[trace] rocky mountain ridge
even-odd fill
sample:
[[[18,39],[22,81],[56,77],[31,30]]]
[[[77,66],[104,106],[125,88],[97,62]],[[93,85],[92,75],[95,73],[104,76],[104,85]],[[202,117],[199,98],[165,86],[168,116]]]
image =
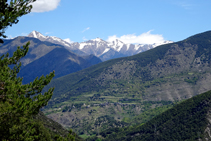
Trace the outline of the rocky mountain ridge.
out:
[[[32,31],[28,36],[28,37],[32,37],[40,39],[42,41],[47,41],[58,44],[62,45],[73,51],[79,50],[84,53],[87,54],[92,54],[98,57],[103,61],[110,60],[110,59],[122,57],[134,55],[139,53],[156,47],[160,45],[165,44],[172,43],[172,41],[164,41],[163,43],[145,44],[136,44],[138,45],[130,44],[126,44],[121,41],[117,39],[111,42],[108,42],[103,40],[99,38],[94,39],[79,43],[77,42],[73,43],[69,43],[57,37],[51,36],[45,36],[40,33],[36,31]]]
[[[211,86],[209,85],[211,82],[211,45],[210,41],[211,37],[211,30],[203,33],[192,36],[182,41],[174,43],[162,45],[152,49],[133,56],[110,60],[69,75],[53,80],[46,88],[55,86],[54,95],[45,110],[49,117],[54,117],[55,120],[69,128],[73,128],[78,131],[84,131],[83,127],[89,123],[94,123],[93,119],[100,118],[100,116],[110,115],[112,117],[117,121],[125,121],[124,117],[128,117],[130,119],[146,110],[154,107],[158,107],[165,103],[178,101],[190,98],[201,93],[211,90]],[[100,104],[107,102],[112,103],[112,106],[106,105],[103,109]],[[79,106],[77,110],[73,110],[71,104]],[[92,106],[83,109],[82,107],[84,104]],[[77,124],[80,116],[81,124]],[[116,103],[122,103],[121,107]],[[64,110],[66,106],[68,110]],[[101,111],[93,111],[96,109]],[[94,105],[99,104],[98,107]],[[64,115],[61,117],[61,113]]]
[[[67,50],[64,46],[57,44],[45,41],[42,41],[36,38],[20,36],[16,38],[4,40],[4,42],[0,47],[0,56],[8,52],[11,56],[15,50],[16,50],[19,45],[20,47],[24,45],[28,42],[30,42],[29,50],[26,56],[21,59],[22,66],[20,71],[19,76],[24,78],[22,83],[27,83],[32,81],[33,80],[37,77],[39,77],[43,75],[46,75],[53,71],[55,71],[55,78],[59,77],[78,71],[96,64],[102,62],[100,59],[92,55],[88,55],[82,57],[69,50]]]

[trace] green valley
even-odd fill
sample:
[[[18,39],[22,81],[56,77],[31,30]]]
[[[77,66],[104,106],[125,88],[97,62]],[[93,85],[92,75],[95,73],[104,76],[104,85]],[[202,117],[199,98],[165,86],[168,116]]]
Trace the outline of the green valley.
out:
[[[149,121],[143,124],[139,124],[135,126],[128,127],[122,128],[114,128],[102,131],[97,136],[88,138],[87,141],[92,141],[98,138],[104,141],[124,141],[129,140],[133,141],[137,140],[142,141],[151,141],[155,140],[164,141],[174,141],[178,140],[185,141],[183,140],[190,141],[207,141],[211,139],[210,132],[210,119],[211,115],[210,111],[211,107],[210,103],[211,99],[211,91],[207,92],[199,95],[184,101],[176,105],[172,108],[155,117]]]
[[[176,102],[187,99],[211,89],[211,71],[210,66],[211,42],[210,44],[211,30],[203,33],[195,35],[179,42],[163,45],[139,54],[129,57],[120,58],[104,62],[90,67],[81,71],[64,76],[54,80],[45,88],[55,87],[54,94],[47,107],[42,110],[49,117],[60,123],[67,128],[73,128],[79,135],[91,135],[108,128],[121,127],[134,124],[131,121],[139,115],[150,110],[164,106],[170,107]],[[97,124],[98,119],[103,119],[107,126],[99,125]],[[154,116],[160,113],[159,112],[155,112]],[[108,125],[111,121],[112,126]]]

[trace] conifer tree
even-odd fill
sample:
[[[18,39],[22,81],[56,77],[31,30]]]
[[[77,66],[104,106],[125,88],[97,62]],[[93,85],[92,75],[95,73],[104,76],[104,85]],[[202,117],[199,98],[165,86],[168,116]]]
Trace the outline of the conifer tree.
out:
[[[45,85],[49,83],[54,76],[54,72],[53,72],[46,76],[37,77],[34,81],[28,84],[22,85],[22,78],[16,76],[20,70],[21,64],[20,59],[26,55],[29,49],[29,42],[22,47],[18,47],[16,51],[14,52],[12,57],[9,57],[9,54],[6,54],[0,57],[0,140],[51,140],[50,134],[45,128],[42,123],[36,121],[32,118],[38,114],[39,110],[44,106],[48,104],[47,103],[52,96],[54,88],[50,88],[48,91],[43,94],[41,92]],[[0,0],[0,37],[6,38],[5,31],[7,27],[18,23],[18,18],[30,12],[33,7],[29,4],[36,0],[9,0],[11,1],[4,0]],[[70,133],[66,139],[59,137],[59,140],[74,140],[74,136]],[[0,39],[0,43],[4,43],[2,39]]]
[[[0,37],[4,37],[4,38],[8,37],[4,34],[8,26],[12,26],[13,24],[17,24],[19,20],[17,19],[20,17],[26,14],[30,13],[31,9],[32,9],[32,5],[30,5],[31,3],[37,1],[35,0],[4,0],[0,0]],[[3,41],[4,40],[0,39],[0,43],[3,43]]]

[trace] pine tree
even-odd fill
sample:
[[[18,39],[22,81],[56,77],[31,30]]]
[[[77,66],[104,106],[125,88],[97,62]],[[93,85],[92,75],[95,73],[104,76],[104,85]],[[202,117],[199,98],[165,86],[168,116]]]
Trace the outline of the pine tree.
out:
[[[8,37],[4,34],[8,26],[12,26],[13,24],[17,24],[19,22],[18,18],[26,14],[30,13],[31,9],[32,9],[32,5],[30,5],[31,3],[37,1],[35,0],[10,0],[8,3],[8,0],[0,0],[0,37],[4,37],[4,38]],[[0,39],[0,43],[3,43],[3,41],[4,40]]]
[[[20,59],[26,55],[29,49],[29,42],[22,47],[18,47],[16,51],[14,52],[12,57],[9,57],[9,54],[6,54],[0,57],[0,140],[51,140],[50,134],[43,125],[43,124],[34,120],[33,117],[38,114],[39,111],[44,105],[45,107],[52,96],[54,88],[50,88],[46,93],[41,93],[43,88],[51,81],[54,76],[54,72],[53,72],[46,76],[37,77],[34,81],[28,84],[22,85],[22,78],[16,76],[19,73],[21,65]],[[9,2],[6,0],[0,0],[0,37],[6,38],[5,31],[7,27],[18,23],[18,18],[30,12],[33,7],[29,4],[36,0],[10,0]],[[66,139],[58,137],[59,140],[74,140],[74,136],[70,133]],[[2,39],[0,39],[0,43],[4,43]]]

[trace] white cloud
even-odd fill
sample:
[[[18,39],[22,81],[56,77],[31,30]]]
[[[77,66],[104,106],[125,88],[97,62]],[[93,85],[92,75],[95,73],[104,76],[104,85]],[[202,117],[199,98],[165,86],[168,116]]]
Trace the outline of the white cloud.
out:
[[[90,29],[90,27],[88,27],[86,28],[82,31],[82,33]]]
[[[139,34],[141,35],[129,34],[118,37],[116,35],[110,36],[108,37],[107,41],[110,42],[115,41],[113,40],[118,39],[124,42],[124,43],[137,44],[146,44],[161,43],[165,41],[162,35],[158,34],[151,34],[151,31],[153,30],[151,30],[145,33]]]
[[[85,41],[89,40],[85,37],[83,37],[83,40]]]
[[[69,43],[73,43],[73,41],[72,41],[68,38],[64,39],[63,40]]]
[[[57,8],[61,0],[36,0],[36,2],[32,3],[33,9],[32,7],[32,12],[45,12],[53,10]]]
[[[187,10],[189,10],[193,8],[195,6],[192,4],[188,3],[184,1],[182,2],[178,2],[177,5]]]
[[[52,33],[52,32],[46,32],[45,35],[53,34]]]
[[[21,36],[27,36],[29,34],[27,33],[21,33]]]
[[[8,35],[6,39],[13,39],[13,36],[12,35]]]
[[[195,7],[197,7],[198,5],[199,4],[194,4],[194,1],[190,0],[179,0],[175,1],[173,0],[169,2],[171,2],[171,3],[180,7],[186,10],[192,10],[193,9],[194,11]]]

